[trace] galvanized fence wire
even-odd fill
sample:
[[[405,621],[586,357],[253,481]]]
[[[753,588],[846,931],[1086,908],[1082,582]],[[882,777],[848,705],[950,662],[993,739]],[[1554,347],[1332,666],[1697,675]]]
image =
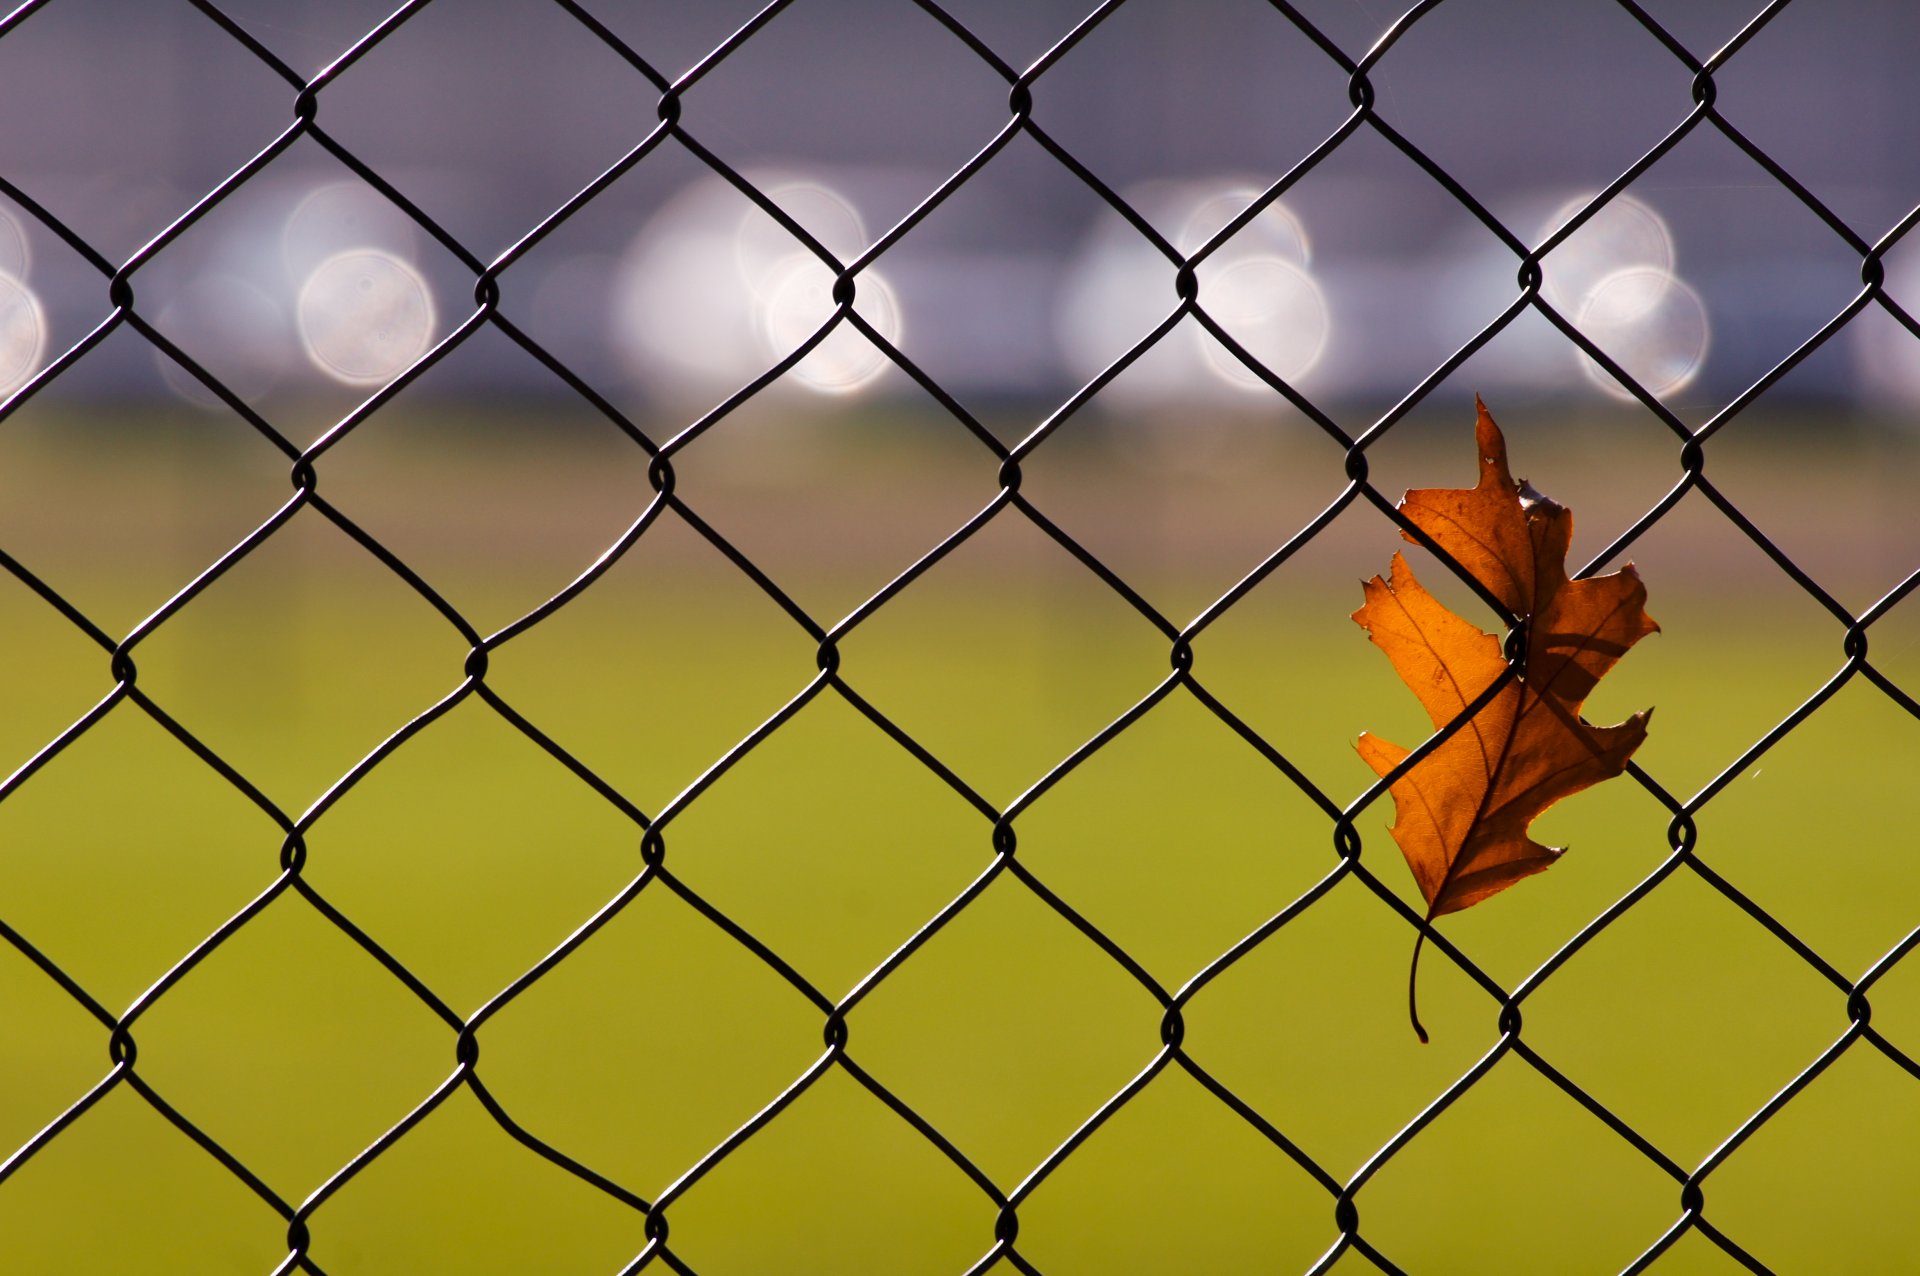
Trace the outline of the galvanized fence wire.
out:
[[[293,492],[279,509],[126,634],[112,634],[1,547],[0,564],[107,656],[113,690],[0,783],[2,801],[111,713],[143,713],[283,830],[278,877],[122,1010],[112,1010],[2,917],[0,935],[102,1026],[111,1066],[94,1086],[0,1164],[0,1187],[114,1089],[129,1089],[286,1220],[286,1253],[274,1272],[323,1271],[310,1252],[321,1208],[459,1089],[467,1089],[511,1138],[644,1217],[645,1244],[621,1270],[693,1270],[671,1245],[671,1207],[827,1073],[836,1069],[875,1097],[977,1185],[982,1199],[981,1253],[969,1272],[1041,1270],[1019,1248],[1021,1206],[1087,1139],[1165,1069],[1184,1071],[1328,1193],[1330,1245],[1309,1270],[1322,1273],[1351,1252],[1389,1273],[1401,1269],[1367,1234],[1360,1193],[1372,1178],[1508,1055],[1519,1058],[1675,1183],[1675,1216],[1625,1270],[1641,1271],[1690,1231],[1754,1272],[1768,1267],[1711,1217],[1713,1172],[1844,1053],[1869,1048],[1920,1080],[1920,1063],[1873,1028],[1869,991],[1920,943],[1918,928],[1860,973],[1843,972],[1695,854],[1700,810],[1847,684],[1862,680],[1918,720],[1920,703],[1869,659],[1870,629],[1920,584],[1920,570],[1855,615],[1764,534],[1703,472],[1709,444],[1755,401],[1868,307],[1878,307],[1920,340],[1920,324],[1883,290],[1885,254],[1920,221],[1920,207],[1871,243],[1715,109],[1715,77],[1788,3],[1772,0],[1711,57],[1699,58],[1633,0],[1616,0],[1691,77],[1670,132],[1541,243],[1529,243],[1500,222],[1470,190],[1399,132],[1377,102],[1372,75],[1439,0],[1415,4],[1357,61],[1284,0],[1271,0],[1272,18],[1298,30],[1346,75],[1349,112],[1337,128],[1191,255],[1183,254],[1034,117],[1048,74],[1125,1],[1107,0],[1029,67],[1017,69],[932,0],[912,0],[1007,85],[1006,122],[920,204],[851,260],[842,260],[703,141],[683,96],[792,4],[775,0],[677,79],[664,74],[575,0],[552,0],[553,17],[587,29],[658,91],[657,116],[618,161],[490,261],[482,260],[326,130],[320,106],[354,65],[432,2],[408,2],[310,79],[300,75],[210,0],[189,2],[288,86],[293,119],[254,156],[121,263],[109,259],[2,173],[0,190],[98,270],[108,287],[98,324],[0,406],[2,422],[124,326],[144,338],[286,456]],[[1184,1049],[1184,1009],[1200,991],[1350,878],[1416,932],[1422,920],[1363,860],[1357,819],[1463,721],[1438,732],[1389,775],[1343,806],[1213,694],[1194,667],[1194,640],[1347,509],[1365,503],[1406,529],[1391,496],[1369,482],[1368,451],[1477,351],[1530,309],[1543,317],[1671,430],[1680,455],[1673,488],[1581,570],[1586,576],[1616,561],[1686,495],[1697,492],[1829,614],[1841,632],[1842,664],[1819,689],[1692,796],[1678,796],[1636,765],[1630,775],[1671,814],[1668,857],[1516,986],[1504,987],[1439,932],[1428,941],[1487,993],[1499,1031],[1494,1046],[1348,1177],[1324,1166]],[[671,893],[764,963],[820,1013],[820,1055],[744,1124],[651,1197],[590,1167],[520,1123],[484,1082],[480,1029],[647,890]],[[467,1017],[458,1013],[304,877],[308,834],[336,803],[409,740],[468,698],[479,699],[632,822],[640,841],[640,871],[561,944]],[[140,271],[302,138],[320,145],[464,264],[474,278],[472,311],[418,361],[303,448],[150,324],[136,300]],[[482,633],[414,569],[320,493],[325,454],[487,325],[528,353],[647,455],[653,496],[623,534],[565,588],[496,633]],[[655,439],[500,311],[512,266],[626,173],[669,146],[700,160],[833,271],[835,311],[806,342],[672,437]],[[291,892],[372,957],[444,1024],[454,1040],[454,1070],[413,1109],[301,1201],[287,1200],[141,1074],[135,1030],[140,1018],[275,900]],[[470,649],[458,687],[374,748],[303,812],[285,811],[141,688],[136,658],[141,645],[307,508],[324,518],[434,608]],[[812,700],[842,699],[978,812],[994,854],[989,866],[841,998],[831,997],[675,873],[668,852],[672,822]],[[1241,580],[1184,625],[1167,617],[1022,492],[1022,464],[1108,384],[1187,317],[1346,451],[1344,491]],[[1353,433],[1259,361],[1207,309],[1196,271],[1224,244],[1363,129],[1390,143],[1514,254],[1515,288],[1508,306],[1377,420]],[[1018,1182],[998,1182],[963,1153],[964,1132],[940,1130],[856,1060],[849,1014],[1001,876],[1017,881],[1141,986],[1161,1007],[1159,1052]],[[862,275],[1021,135],[1040,146],[1164,257],[1178,299],[1158,325],[1009,448],[859,312]],[[1060,546],[1167,641],[1171,669],[1152,691],[1000,808],[861,695],[841,660],[841,642],[990,522],[1022,518]],[[1697,430],[1689,427],[1572,324],[1542,292],[1544,258],[1689,135],[1715,131],[1756,162],[1859,258],[1860,289],[1843,308]],[[1205,707],[1321,810],[1333,835],[1326,875],[1179,987],[1168,987],[1036,874],[1017,854],[1018,819],[1069,774],[1167,698],[1182,695]],[[832,624],[815,617],[701,515],[675,485],[677,454],[781,377],[840,326],[857,329],[978,443],[998,473],[998,494],[876,593]],[[1847,1027],[1694,1166],[1679,1162],[1558,1069],[1523,1034],[1525,1001],[1574,955],[1668,879],[1685,873],[1707,884],[1833,987]],[[817,651],[817,673],[800,691],[662,808],[648,813],[533,724],[486,682],[491,654],[576,600],[669,512],[692,528],[782,609]],[[52,2],[32,0],[0,20],[3,39]]]

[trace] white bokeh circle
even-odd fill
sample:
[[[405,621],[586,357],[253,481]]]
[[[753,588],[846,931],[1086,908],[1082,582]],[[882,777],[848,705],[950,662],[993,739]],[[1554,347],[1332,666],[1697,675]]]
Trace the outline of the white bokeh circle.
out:
[[[810,338],[838,309],[832,298],[834,272],[808,252],[791,255],[756,282],[764,293],[759,299],[759,319],[769,354],[782,359]],[[791,375],[807,387],[824,393],[847,394],[866,386],[883,374],[890,362],[880,349],[844,320],[794,366]],[[891,342],[899,340],[900,314],[897,298],[882,277],[869,268],[858,277],[855,301],[856,312]]]
[[[9,276],[17,282],[23,283],[29,278],[32,264],[31,245],[18,219],[8,210],[0,207],[0,273]]]
[[[1908,410],[1920,405],[1920,339],[1875,302],[1845,328],[1861,386],[1875,399]],[[1886,295],[1909,316],[1920,318],[1920,257],[1910,253],[1889,264],[1884,282]]]
[[[708,396],[733,390],[793,353],[832,317],[834,272],[781,224],[728,183],[716,178],[696,182],[667,202],[637,233],[615,272],[611,321],[615,345],[632,371],[660,391]],[[852,199],[820,181],[765,173],[748,175],[758,189],[842,262],[852,259],[867,243],[866,227]],[[781,382],[826,395],[852,394],[883,375],[890,360],[850,324],[842,322],[802,359]],[[855,308],[860,317],[891,342],[899,339],[902,307],[882,274],[869,267],[858,275]]]
[[[9,395],[29,381],[41,369],[47,334],[47,324],[39,299],[26,285],[9,273],[0,270],[0,396]]]
[[[374,247],[404,261],[414,258],[422,233],[417,224],[392,202],[358,179],[319,182],[305,190],[279,227],[280,253],[289,279],[303,280],[330,258],[345,251]]]
[[[1304,270],[1311,262],[1311,249],[1304,227],[1290,209],[1276,200],[1263,207],[1221,249],[1230,256],[1254,254],[1275,256]],[[1173,242],[1182,253],[1191,255],[1245,211],[1262,192],[1250,185],[1236,185],[1201,196],[1186,216]]]
[[[1202,267],[1200,301],[1205,310],[1255,358],[1282,379],[1291,382],[1303,376],[1318,363],[1330,333],[1330,316],[1324,293],[1304,270],[1276,256],[1248,256],[1227,262],[1214,272]],[[1203,331],[1200,350],[1210,369],[1222,380],[1248,390],[1265,390],[1267,383],[1225,347]]]
[[[844,263],[858,253],[868,242],[865,223],[850,199],[833,189],[814,180],[771,181],[763,190],[770,200]],[[756,205],[741,211],[733,240],[736,271],[741,282],[759,299],[767,297],[771,275],[785,275],[784,266],[796,253],[811,256],[798,239]]]
[[[1546,300],[1564,313],[1579,309],[1603,280],[1626,269],[1647,268],[1672,278],[1676,263],[1672,234],[1664,219],[1643,201],[1622,193],[1611,200],[1543,258],[1542,292]],[[1544,239],[1590,203],[1594,195],[1583,195],[1567,200],[1545,221],[1540,238]],[[1642,289],[1639,295],[1650,304],[1658,299]],[[1618,296],[1610,304],[1623,304]]]
[[[1667,271],[1647,266],[1616,271],[1594,283],[1573,318],[1575,326],[1653,395],[1661,396],[1688,385],[1703,363],[1709,344],[1709,321],[1704,303],[1693,289]],[[1589,378],[1608,393],[1627,401],[1634,396],[1593,359],[1581,359]]]
[[[297,322],[304,349],[317,368],[342,383],[359,386],[378,385],[391,380],[424,354],[430,346],[435,320],[433,298],[425,280],[414,267],[389,251],[361,247],[327,257],[307,278],[297,299]]]
[[[1303,225],[1277,200],[1265,206],[1196,267],[1199,306],[1245,350],[1289,382],[1307,375],[1321,362],[1331,335],[1331,308],[1321,284],[1310,275],[1311,247]],[[1164,319],[1176,305],[1176,267],[1123,221],[1111,217],[1094,228],[1066,270],[1054,328],[1064,362],[1075,375],[1091,380]],[[1192,318],[1136,359],[1101,395],[1102,400],[1159,409],[1205,396],[1271,393],[1266,383]],[[1126,192],[1128,201],[1155,225],[1173,227],[1171,242],[1176,251],[1191,257],[1259,198],[1260,187],[1227,177],[1208,180],[1149,183]]]

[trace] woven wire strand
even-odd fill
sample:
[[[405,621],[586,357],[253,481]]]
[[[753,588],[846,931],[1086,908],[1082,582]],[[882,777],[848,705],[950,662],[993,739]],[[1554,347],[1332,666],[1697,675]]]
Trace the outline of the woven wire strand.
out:
[[[1034,117],[1050,73],[1123,4],[1102,3],[1028,67],[1018,68],[933,0],[910,0],[1005,86],[1006,117],[970,158],[856,257],[842,261],[703,138],[684,95],[778,19],[793,0],[771,2],[677,78],[666,75],[575,0],[550,0],[551,21],[574,23],[617,55],[656,95],[656,116],[618,160],[489,261],[477,255],[320,124],[320,105],[344,74],[429,5],[405,3],[311,78],[300,75],[212,0],[192,5],[286,86],[292,123],[124,261],[111,260],[1,172],[0,191],[98,271],[106,289],[96,325],[0,405],[0,424],[122,328],[130,329],[225,405],[286,458],[292,492],[276,511],[126,634],[111,633],[1,546],[0,565],[104,655],[113,689],[0,783],[2,802],[111,713],[142,713],[282,830],[278,876],[121,1011],[112,1010],[0,915],[0,936],[102,1027],[111,1066],[84,1095],[0,1163],[0,1188],[111,1092],[128,1089],[285,1220],[286,1252],[274,1272],[321,1272],[310,1251],[323,1206],[458,1090],[467,1090],[510,1138],[642,1218],[646,1243],[620,1270],[693,1270],[670,1244],[671,1207],[831,1071],[855,1082],[962,1173],[981,1195],[980,1254],[968,1271],[1040,1271],[1019,1246],[1021,1208],[1045,1180],[1164,1070],[1182,1071],[1325,1191],[1332,1241],[1310,1272],[1353,1256],[1386,1273],[1401,1270],[1366,1230],[1360,1194],[1367,1183],[1509,1055],[1563,1093],[1674,1183],[1673,1216],[1625,1270],[1642,1271],[1692,1231],[1753,1272],[1768,1268],[1711,1217],[1712,1173],[1843,1054],[1872,1050],[1918,1079],[1920,1064],[1871,1026],[1870,989],[1920,942],[1920,927],[1852,978],[1695,855],[1700,811],[1847,683],[1863,682],[1918,720],[1920,704],[1868,659],[1869,630],[1920,584],[1918,570],[1862,612],[1850,612],[1762,532],[1704,473],[1710,441],[1779,381],[1871,306],[1920,338],[1920,325],[1883,291],[1883,258],[1920,220],[1918,207],[1875,243],[1864,238],[1715,109],[1715,77],[1787,4],[1773,0],[1712,55],[1701,59],[1633,0],[1616,0],[1687,73],[1690,95],[1679,123],[1543,241],[1530,244],[1393,125],[1372,79],[1398,43],[1445,0],[1421,0],[1356,60],[1285,0],[1272,0],[1270,18],[1294,28],[1346,78],[1345,117],[1332,132],[1192,254],[1183,254]],[[1618,561],[1686,495],[1697,492],[1841,626],[1843,662],[1817,691],[1692,796],[1675,795],[1635,764],[1629,775],[1670,814],[1667,858],[1516,986],[1504,986],[1440,933],[1428,941],[1488,996],[1497,1042],[1349,1176],[1323,1165],[1185,1049],[1185,1009],[1199,992],[1350,878],[1414,932],[1422,920],[1362,859],[1358,819],[1386,794],[1390,776],[1343,805],[1210,691],[1195,669],[1193,641],[1350,507],[1366,505],[1405,528],[1392,498],[1369,481],[1368,453],[1460,366],[1529,311],[1541,316],[1672,432],[1681,462],[1673,488],[1581,570],[1585,576]],[[481,1029],[647,890],[674,895],[777,975],[820,1014],[819,1055],[755,1114],[651,1197],[594,1169],[524,1126],[483,1081]],[[458,1013],[304,877],[307,837],[333,806],[404,743],[471,698],[570,770],[634,826],[641,870],[558,946],[467,1017]],[[484,327],[528,353],[645,455],[653,497],[621,536],[565,588],[495,633],[483,633],[415,570],[318,491],[326,454]],[[299,142],[316,143],[444,248],[473,278],[473,304],[442,341],[303,448],[148,322],[137,301],[141,271]],[[670,437],[654,437],[500,310],[514,265],[627,173],[668,147],[694,158],[757,207],[835,274],[835,310],[807,342]],[[137,1022],[276,899],[291,893],[376,961],[452,1035],[455,1069],[409,1112],[300,1201],[288,1200],[170,1101],[138,1068]],[[138,648],[308,508],[354,542],[452,626],[468,651],[457,687],[373,749],[301,813],[283,809],[145,692],[139,681]],[[817,698],[849,705],[980,816],[990,865],[840,999],[814,986],[778,952],[676,875],[667,854],[672,824],[716,782]],[[1095,396],[1189,317],[1345,451],[1346,487],[1320,512],[1185,625],[1167,617],[1024,492],[1021,465]],[[1345,427],[1246,349],[1206,310],[1195,271],[1233,236],[1362,132],[1393,146],[1513,254],[1516,290],[1503,310],[1364,429]],[[998,1181],[856,1058],[850,1013],[1003,876],[1067,922],[1160,1006],[1158,1053],[1017,1182]],[[864,274],[1019,138],[1036,144],[1165,259],[1179,301],[1154,328],[1009,447],[858,311]],[[997,806],[858,691],[840,658],[844,641],[943,559],[998,520],[1021,520],[1060,546],[1166,642],[1171,668],[1151,691],[1004,806]],[[1542,260],[1694,132],[1718,133],[1819,219],[1860,263],[1860,289],[1831,319],[1695,430],[1560,314],[1542,291]],[[1320,880],[1178,987],[1167,987],[1016,855],[1019,817],[1163,700],[1187,695],[1256,752],[1325,816],[1332,850]],[[1684,1164],[1569,1078],[1523,1036],[1524,1004],[1567,961],[1668,879],[1685,873],[1724,897],[1831,987],[1847,1026],[1697,1164]],[[966,432],[998,477],[998,491],[970,517],[838,622],[815,618],[678,492],[675,460],[684,449],[781,378],[840,326],[855,328]],[[695,530],[814,645],[817,672],[798,693],[659,810],[646,811],[530,722],[486,680],[491,654],[578,599],[668,514]],[[0,19],[0,40],[31,21],[51,0],[36,0]],[[1414,751],[1402,773],[1465,721],[1465,715]]]

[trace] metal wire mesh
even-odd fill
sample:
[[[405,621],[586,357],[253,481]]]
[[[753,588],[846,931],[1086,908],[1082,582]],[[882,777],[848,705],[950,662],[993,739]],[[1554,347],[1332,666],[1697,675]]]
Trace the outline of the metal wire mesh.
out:
[[[968,1178],[979,1193],[979,1256],[969,1270],[1041,1270],[1021,1248],[1022,1205],[1162,1071],[1181,1070],[1325,1192],[1330,1242],[1312,1272],[1358,1258],[1385,1272],[1401,1270],[1368,1230],[1363,1189],[1509,1055],[1575,1102],[1673,1184],[1672,1215],[1626,1270],[1645,1270],[1690,1232],[1752,1271],[1768,1269],[1711,1211],[1712,1175],[1843,1055],[1872,1050],[1918,1079],[1920,1063],[1873,1026],[1870,992],[1920,941],[1918,927],[1863,971],[1845,972],[1697,855],[1699,812],[1849,683],[1867,684],[1917,720],[1920,703],[1869,659],[1870,631],[1920,584],[1917,570],[1863,611],[1849,610],[1772,541],[1704,472],[1715,437],[1859,314],[1875,307],[1920,339],[1920,324],[1883,288],[1885,255],[1920,219],[1918,207],[1875,241],[1860,234],[1716,109],[1716,77],[1788,4],[1772,0],[1710,57],[1693,52],[1634,0],[1615,0],[1692,78],[1672,130],[1541,242],[1529,243],[1402,133],[1377,98],[1374,74],[1441,0],[1415,4],[1356,59],[1285,0],[1271,0],[1269,17],[1303,34],[1347,81],[1345,121],[1191,254],[1183,253],[1035,118],[1049,75],[1123,4],[1106,0],[1028,67],[1013,65],[933,0],[911,0],[1005,85],[1005,123],[909,214],[849,260],[840,258],[706,141],[685,94],[794,5],[775,0],[677,78],[665,74],[579,2],[552,0],[546,19],[576,25],[618,55],[657,94],[657,116],[616,163],[485,261],[326,130],[321,108],[347,72],[430,4],[406,3],[313,77],[302,76],[211,0],[192,5],[286,85],[293,118],[265,147],[124,260],[111,259],[3,174],[0,190],[92,265],[106,286],[97,324],[0,406],[2,422],[125,328],[161,352],[284,455],[294,490],[274,513],[128,632],[111,632],[3,547],[0,563],[109,661],[114,689],[3,781],[3,801],[112,714],[142,713],[283,830],[278,876],[123,1009],[112,1009],[0,914],[0,935],[101,1027],[111,1064],[95,1085],[0,1164],[0,1189],[115,1090],[129,1090],[286,1221],[286,1255],[274,1271],[322,1271],[310,1250],[327,1204],[454,1094],[467,1090],[511,1138],[644,1219],[645,1244],[621,1270],[694,1270],[675,1249],[669,1225],[677,1204],[830,1073],[858,1084]],[[1545,319],[1671,431],[1680,463],[1671,489],[1582,570],[1589,575],[1617,562],[1686,495],[1702,497],[1833,619],[1845,657],[1822,686],[1691,797],[1635,766],[1631,778],[1671,814],[1665,860],[1514,987],[1504,986],[1440,932],[1430,942],[1487,994],[1498,1042],[1350,1175],[1328,1168],[1185,1049],[1184,1010],[1197,994],[1349,880],[1362,885],[1414,935],[1421,918],[1379,875],[1379,854],[1363,857],[1359,821],[1388,790],[1384,779],[1347,803],[1326,792],[1213,692],[1195,666],[1194,641],[1350,508],[1370,506],[1395,521],[1394,496],[1369,481],[1369,452],[1472,356],[1529,311]],[[817,1012],[824,1049],[745,1123],[652,1195],[598,1171],[523,1125],[483,1081],[483,1027],[646,892],[671,893],[792,987]],[[467,699],[479,702],[579,777],[639,830],[640,870],[561,944],[468,1015],[461,1015],[306,878],[308,834],[399,748]],[[170,340],[140,308],[141,273],[299,141],[316,143],[406,215],[471,272],[473,307],[441,342],[304,448]],[[329,453],[475,334],[489,328],[527,352],[646,455],[653,497],[618,540],[562,590],[498,631],[484,633],[416,570],[321,493]],[[699,160],[834,272],[834,312],[804,344],[670,437],[654,437],[500,310],[516,264],[636,166],[670,148]],[[142,1075],[137,1046],[139,1021],[281,896],[294,896],[383,966],[451,1035],[457,1067],[402,1119],[301,1200],[288,1200]],[[139,649],[305,510],[319,515],[438,612],[469,650],[458,688],[368,753],[305,811],[285,810],[152,697],[139,681]],[[674,871],[671,826],[721,778],[819,698],[842,700],[977,813],[992,863],[843,996],[832,997]],[[1344,491],[1186,623],[1168,617],[1023,491],[1023,465],[1110,383],[1188,319],[1346,451]],[[1361,134],[1391,145],[1511,252],[1514,283],[1506,308],[1375,421],[1345,425],[1258,360],[1208,309],[1198,270],[1230,239]],[[1178,299],[1158,326],[1009,447],[861,313],[864,276],[1018,138],[1035,142],[1163,258]],[[857,1061],[850,1014],[1001,878],[1020,884],[1159,1005],[1159,1053],[1018,1181],[997,1180],[963,1153],[964,1133],[939,1127]],[[1859,287],[1845,307],[1695,429],[1585,336],[1543,292],[1543,259],[1693,133],[1718,132],[1817,218],[1859,263]],[[997,520],[1021,520],[1058,544],[1165,642],[1171,668],[1154,690],[1000,806],[862,695],[842,660],[843,643],[953,552]],[[1318,882],[1179,986],[1168,986],[1046,882],[1017,854],[1020,819],[1079,767],[1171,697],[1186,697],[1219,719],[1323,813],[1333,850]],[[840,620],[822,621],[706,520],[678,488],[675,459],[844,327],[861,333],[969,434],[999,484],[992,499]],[[1697,1163],[1684,1164],[1575,1082],[1525,1036],[1526,1003],[1576,954],[1671,879],[1688,875],[1720,894],[1831,987],[1846,1027]],[[816,654],[817,675],[666,806],[646,811],[525,717],[487,682],[492,654],[576,602],[668,514],[692,528],[783,611]],[[31,23],[52,0],[33,0],[0,21],[0,40]]]

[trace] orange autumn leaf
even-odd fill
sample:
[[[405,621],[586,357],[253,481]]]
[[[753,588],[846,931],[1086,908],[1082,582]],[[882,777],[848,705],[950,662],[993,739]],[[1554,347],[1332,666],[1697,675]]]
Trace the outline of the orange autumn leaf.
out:
[[[1645,736],[1650,710],[1612,727],[1592,727],[1579,715],[1595,685],[1636,641],[1659,628],[1644,609],[1645,589],[1632,565],[1606,576],[1569,581],[1565,563],[1572,532],[1572,513],[1510,476],[1503,436],[1476,399],[1480,477],[1473,489],[1411,489],[1398,508],[1519,619],[1514,676],[1449,737],[1390,786],[1396,813],[1391,830],[1428,905],[1409,973],[1409,1010],[1418,1037],[1428,1040],[1419,1020],[1414,981],[1428,926],[1438,917],[1470,906],[1553,864],[1565,849],[1543,846],[1527,836],[1530,823],[1556,801],[1620,773]],[[1353,614],[1425,707],[1436,731],[1459,719],[1509,668],[1499,640],[1445,608],[1417,582],[1402,553],[1394,554],[1388,579],[1376,576],[1364,584],[1366,604]],[[1356,747],[1378,776],[1386,777],[1412,751],[1365,733]]]

